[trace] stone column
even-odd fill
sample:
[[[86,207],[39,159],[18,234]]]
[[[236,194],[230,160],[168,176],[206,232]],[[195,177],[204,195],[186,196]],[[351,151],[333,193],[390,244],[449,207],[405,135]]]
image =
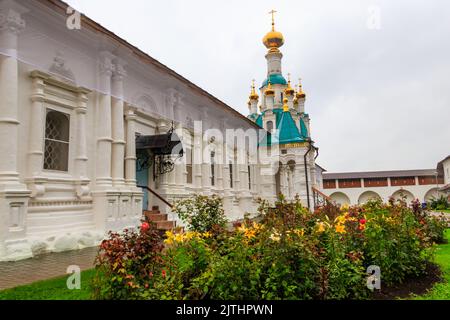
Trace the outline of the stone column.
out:
[[[132,106],[128,105],[127,107],[126,116],[127,125],[126,146],[125,169],[125,175],[126,183],[129,187],[134,188],[136,187],[136,159],[135,128],[135,124],[137,117],[135,113],[136,112],[136,108]]]
[[[98,188],[105,189],[112,186],[111,165],[112,141],[112,129],[111,122],[112,118],[111,113],[111,77],[114,69],[113,60],[114,56],[108,52],[102,52],[100,56],[100,71],[99,88],[100,94],[96,120],[97,132],[97,147],[96,170],[96,183]]]
[[[76,113],[77,138],[76,139],[77,142],[76,147],[75,170],[76,175],[77,179],[77,196],[81,198],[89,195],[89,182],[87,171],[87,163],[88,161],[87,150],[86,121],[87,105],[88,100],[87,95],[91,91],[84,88],[78,88],[78,95]]]
[[[33,89],[32,88],[30,118],[31,119],[30,123],[29,134],[28,163],[28,178],[33,180],[40,177],[43,169],[44,155],[44,138],[46,115],[44,104],[44,99],[45,95],[44,92],[45,84],[44,82],[47,76],[39,72],[35,72],[31,73]]]
[[[31,249],[26,237],[26,220],[28,201],[30,194],[25,185],[19,181],[18,162],[19,112],[24,110],[19,111],[18,96],[18,62],[17,58],[18,42],[18,35],[26,27],[22,15],[29,11],[14,0],[2,0],[0,4],[0,53],[0,100],[0,155],[1,159],[0,164],[0,260],[13,260],[31,257]],[[33,166],[30,171],[38,170]],[[22,126],[21,130],[29,130]]]
[[[120,59],[116,58],[114,61],[114,70],[112,80],[112,139],[112,180],[114,187],[120,188],[124,186],[125,182],[124,175],[125,141],[124,134],[124,112],[123,89],[123,78],[126,74],[124,67],[124,62]]]
[[[4,0],[0,2],[0,49],[4,55],[0,57],[0,136],[2,139],[0,146],[0,154],[2,158],[0,162],[0,189],[7,189],[9,185],[17,187],[19,183],[18,166],[18,134],[19,126],[18,115],[19,111],[18,98],[18,63],[17,59],[18,37],[19,33],[25,28],[25,22],[22,18],[21,15],[29,11],[16,2]]]

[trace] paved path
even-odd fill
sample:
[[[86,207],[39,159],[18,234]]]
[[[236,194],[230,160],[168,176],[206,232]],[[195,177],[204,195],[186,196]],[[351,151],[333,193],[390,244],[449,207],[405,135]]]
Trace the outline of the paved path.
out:
[[[38,281],[66,275],[67,266],[74,265],[79,266],[81,270],[84,270],[93,268],[93,263],[98,250],[97,247],[58,253],[48,253],[37,257],[15,262],[0,262],[0,290],[28,284]]]

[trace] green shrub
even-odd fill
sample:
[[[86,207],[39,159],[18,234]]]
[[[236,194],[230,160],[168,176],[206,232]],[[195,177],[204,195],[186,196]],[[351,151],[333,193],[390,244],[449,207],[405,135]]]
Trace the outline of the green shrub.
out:
[[[111,238],[103,242],[97,262],[98,276],[95,283],[96,298],[119,299],[203,299],[256,300],[299,299],[365,299],[371,295],[366,285],[368,266],[377,265],[381,270],[381,279],[384,284],[397,284],[412,276],[422,275],[433,254],[433,243],[441,238],[444,226],[440,220],[428,216],[415,201],[409,208],[404,201],[391,201],[387,205],[375,200],[361,206],[339,207],[329,203],[311,213],[301,205],[300,200],[286,201],[282,196],[272,205],[264,201],[260,201],[259,214],[253,221],[247,218],[242,222],[235,223],[233,230],[226,230],[221,198],[197,196],[177,203],[174,209],[187,224],[189,230],[167,231],[165,237],[163,251],[160,237],[152,227],[142,225],[140,232],[125,232],[121,234],[111,234]]]
[[[221,198],[215,195],[210,197],[199,195],[195,195],[197,196],[176,202],[172,210],[173,212],[177,214],[182,221],[187,224],[187,228],[192,231],[204,232],[212,230],[217,227],[224,227],[227,222],[225,215]]]
[[[443,195],[442,194],[439,198],[433,197],[431,199],[428,203],[429,207],[434,210],[443,210],[450,209],[450,204],[448,200],[448,198]]]

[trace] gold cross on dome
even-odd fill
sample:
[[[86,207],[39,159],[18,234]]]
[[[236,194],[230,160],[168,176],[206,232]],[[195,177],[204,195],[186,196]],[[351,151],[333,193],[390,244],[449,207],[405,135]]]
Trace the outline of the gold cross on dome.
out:
[[[272,29],[274,29],[275,22],[274,21],[274,14],[278,12],[272,9],[272,10],[268,13],[272,15]]]

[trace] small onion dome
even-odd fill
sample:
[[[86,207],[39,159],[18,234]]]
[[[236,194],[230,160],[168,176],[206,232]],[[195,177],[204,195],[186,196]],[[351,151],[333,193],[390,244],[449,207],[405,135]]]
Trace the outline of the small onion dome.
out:
[[[267,88],[265,89],[264,93],[266,96],[269,95],[274,95],[275,93],[273,89],[272,88],[271,83],[269,80]]]
[[[286,95],[289,96],[291,96],[295,94],[295,90],[291,87],[291,82],[289,78],[288,83],[288,85],[286,89],[284,90]]]
[[[287,105],[287,101],[284,101],[283,108],[283,112],[288,112],[289,110],[289,106]]]
[[[307,97],[305,96],[307,95],[303,92],[302,88],[302,85],[303,84],[299,83],[299,88],[297,93],[296,94],[296,98],[298,99]]]
[[[258,94],[256,92],[255,88],[254,79],[252,85],[251,89],[251,93],[249,97],[250,100],[258,100],[259,98]]]
[[[298,105],[298,100],[299,99],[295,98],[294,97],[293,102],[294,105]]]

